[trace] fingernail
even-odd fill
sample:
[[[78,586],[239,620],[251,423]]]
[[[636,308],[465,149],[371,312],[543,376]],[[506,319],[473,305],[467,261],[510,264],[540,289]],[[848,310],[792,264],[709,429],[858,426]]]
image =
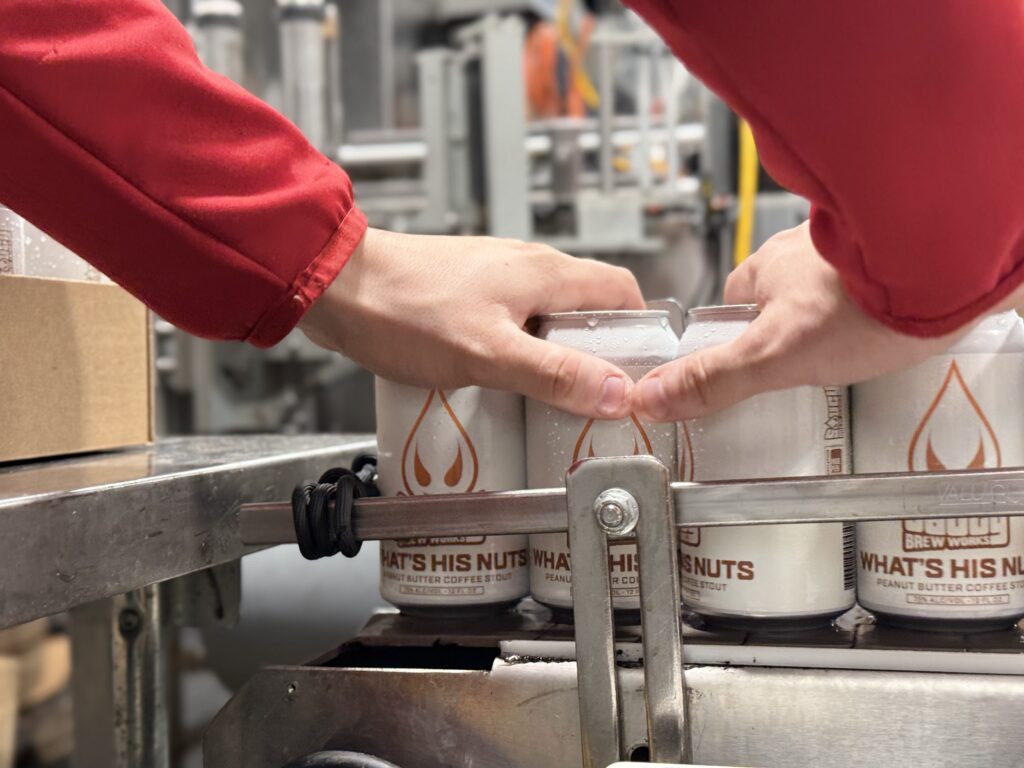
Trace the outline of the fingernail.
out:
[[[603,383],[597,408],[599,415],[610,417],[618,417],[624,409],[627,393],[626,381],[620,376],[608,376]]]
[[[669,405],[663,382],[658,376],[647,380],[641,385],[640,398],[641,406],[646,415],[653,419],[658,420],[665,418],[669,410]]]

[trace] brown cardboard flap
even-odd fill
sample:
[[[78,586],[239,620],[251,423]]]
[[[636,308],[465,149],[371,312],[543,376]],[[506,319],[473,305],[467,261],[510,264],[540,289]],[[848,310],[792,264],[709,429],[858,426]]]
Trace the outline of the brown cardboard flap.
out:
[[[147,311],[142,304],[115,285],[24,277],[0,276],[0,461],[6,461],[119,447],[147,442],[152,439],[153,396],[150,375],[150,335]]]

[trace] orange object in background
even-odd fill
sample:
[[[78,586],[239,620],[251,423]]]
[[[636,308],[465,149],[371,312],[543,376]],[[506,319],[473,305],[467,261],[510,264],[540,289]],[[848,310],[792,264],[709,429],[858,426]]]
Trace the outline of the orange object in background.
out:
[[[589,108],[596,108],[596,93],[583,68],[583,62],[595,24],[594,18],[588,14],[581,21],[578,39],[573,40],[553,22],[539,21],[528,32],[524,46],[523,61],[529,119],[537,119],[560,117],[585,117]]]
[[[528,33],[524,44],[523,61],[529,117],[533,119],[556,117],[562,115],[562,102],[557,74],[559,53],[558,33],[553,23],[547,22],[538,22]]]

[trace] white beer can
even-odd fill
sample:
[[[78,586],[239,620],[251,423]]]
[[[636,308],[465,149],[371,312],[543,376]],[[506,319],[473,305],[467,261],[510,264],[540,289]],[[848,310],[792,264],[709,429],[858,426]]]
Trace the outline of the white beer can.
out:
[[[684,605],[713,624],[764,629],[793,629],[825,623],[854,606],[855,588],[853,525],[834,523],[680,529],[681,591]],[[711,481],[849,474],[850,466],[847,389],[839,386],[806,386],[761,394],[713,415],[682,422],[679,427],[680,481]],[[736,339],[758,315],[756,307],[743,305],[696,308],[688,312],[689,322],[679,345],[680,356]]]
[[[675,432],[673,424],[646,424],[634,416],[614,422],[571,415],[541,402],[528,399],[526,404],[527,476],[529,488],[564,487],[566,470],[579,459],[650,454],[672,469],[675,464]],[[670,326],[668,311],[565,312],[541,317],[537,335],[542,339],[592,354],[617,365],[635,380],[656,367],[673,359],[678,341]],[[534,600],[551,608],[558,620],[571,620],[572,599],[570,551],[566,532],[530,536],[530,590]],[[639,573],[636,543],[618,543],[609,545],[610,575],[614,609],[621,616],[635,617],[639,611]]]
[[[466,493],[523,489],[525,485],[524,426],[523,397],[514,394],[475,387],[450,390],[423,389],[396,384],[377,377],[376,388],[379,487],[384,496]],[[438,617],[480,615],[508,610],[529,592],[527,535],[503,536],[461,536],[381,542],[381,596],[405,613]]]
[[[853,432],[855,468],[858,473],[934,471],[1024,466],[1024,324],[1014,311],[988,316],[949,350],[905,371],[853,386]],[[882,619],[901,626],[940,630],[979,631],[1010,626],[1024,615],[1024,517],[992,517],[858,523],[858,601]]]

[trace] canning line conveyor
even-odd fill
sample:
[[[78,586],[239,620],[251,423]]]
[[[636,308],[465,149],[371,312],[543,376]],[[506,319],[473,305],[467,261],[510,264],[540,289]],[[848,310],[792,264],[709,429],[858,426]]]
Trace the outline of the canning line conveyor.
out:
[[[876,627],[864,612],[848,614],[832,628],[786,634],[708,630],[679,620],[676,527],[1015,515],[1024,513],[1024,469],[670,484],[667,469],[650,457],[587,459],[570,469],[565,488],[480,494],[358,500],[352,509],[352,525],[358,539],[568,531],[572,549],[575,626],[557,625],[546,610],[526,600],[515,613],[486,621],[432,621],[380,614],[355,638],[308,665],[271,667],[256,675],[225,707],[208,729],[203,750],[208,768],[278,768],[322,750],[353,750],[386,759],[403,768],[438,766],[604,767],[619,760],[746,766],[1020,765],[1024,749],[1024,648],[1018,628],[980,634],[937,634]],[[620,536],[635,537],[638,546],[642,628],[613,627],[606,547]],[[248,505],[241,510],[241,536],[248,543],[266,545],[295,541],[288,503]],[[609,511],[610,499],[627,500]]]

